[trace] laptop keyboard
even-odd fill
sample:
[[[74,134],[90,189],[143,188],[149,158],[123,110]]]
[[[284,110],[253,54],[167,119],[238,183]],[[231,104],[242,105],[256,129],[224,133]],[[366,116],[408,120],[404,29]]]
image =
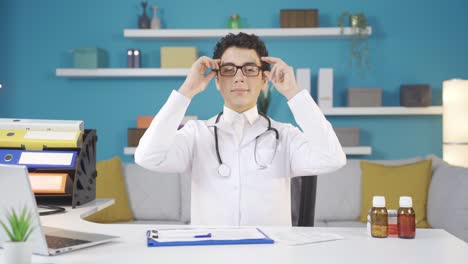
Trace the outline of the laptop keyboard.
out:
[[[90,241],[61,237],[46,235],[46,237],[47,243],[49,248],[56,249],[69,247],[87,243],[90,243]]]

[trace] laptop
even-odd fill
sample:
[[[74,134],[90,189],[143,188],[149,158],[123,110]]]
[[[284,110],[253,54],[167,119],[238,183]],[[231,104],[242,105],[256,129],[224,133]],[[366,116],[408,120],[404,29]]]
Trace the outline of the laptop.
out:
[[[32,213],[32,221],[35,228],[28,240],[34,243],[33,253],[41,255],[55,255],[108,242],[118,237],[98,234],[78,232],[56,228],[42,226],[40,220],[39,214],[34,194],[32,190],[27,168],[24,166],[0,164],[0,220],[8,225],[5,213],[10,209],[14,209],[18,212],[27,207]],[[9,239],[3,228],[0,228],[0,248],[3,242]]]

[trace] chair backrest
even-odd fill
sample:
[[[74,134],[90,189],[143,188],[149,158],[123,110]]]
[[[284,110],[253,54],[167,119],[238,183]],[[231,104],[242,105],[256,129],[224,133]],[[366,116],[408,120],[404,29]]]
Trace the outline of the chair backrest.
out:
[[[291,212],[292,222],[293,226],[314,226],[315,209],[315,205],[317,184],[317,176],[301,176],[299,177],[295,177],[291,179]]]

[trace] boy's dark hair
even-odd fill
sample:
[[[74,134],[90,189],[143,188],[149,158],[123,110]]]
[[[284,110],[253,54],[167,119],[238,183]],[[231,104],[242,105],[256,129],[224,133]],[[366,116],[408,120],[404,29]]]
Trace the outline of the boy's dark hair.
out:
[[[213,55],[213,59],[220,59],[225,51],[231,47],[235,47],[255,50],[260,59],[262,57],[268,56],[268,52],[263,41],[257,36],[253,34],[249,35],[241,32],[236,35],[231,33],[230,33],[219,40],[216,45],[214,49]],[[270,65],[264,61],[260,61],[261,63],[261,67],[263,71],[270,71]]]

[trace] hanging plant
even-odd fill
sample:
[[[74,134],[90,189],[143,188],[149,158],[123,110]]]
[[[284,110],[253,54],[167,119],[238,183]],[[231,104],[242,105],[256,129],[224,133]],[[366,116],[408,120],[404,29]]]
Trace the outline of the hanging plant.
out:
[[[349,25],[351,29],[350,44],[350,59],[351,67],[353,64],[353,59],[357,67],[360,71],[361,77],[365,77],[365,71],[370,69],[369,55],[368,38],[368,24],[366,16],[362,13],[352,14],[348,12],[343,12],[339,18],[338,24],[341,29],[341,34],[344,34],[345,19],[349,19]]]

